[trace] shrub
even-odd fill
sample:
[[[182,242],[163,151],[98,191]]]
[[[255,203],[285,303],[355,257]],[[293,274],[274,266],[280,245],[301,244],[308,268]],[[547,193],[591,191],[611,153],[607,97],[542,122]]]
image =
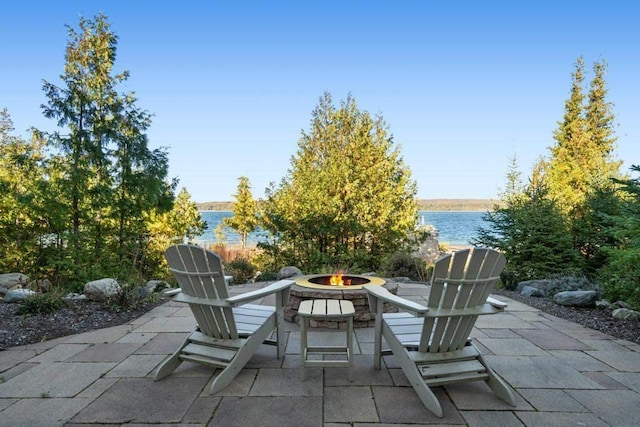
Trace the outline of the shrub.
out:
[[[140,286],[126,285],[122,285],[122,289],[119,293],[108,298],[106,302],[111,309],[115,311],[128,311],[135,310],[147,303],[154,302],[159,298],[159,294],[152,294],[148,296],[143,293]]]
[[[238,284],[242,284],[248,282],[254,275],[256,271],[255,266],[251,263],[249,259],[243,257],[239,257],[229,262],[225,266],[225,272],[232,276],[234,283]]]
[[[412,280],[426,282],[428,273],[425,263],[422,259],[408,253],[401,252],[397,252],[387,259],[383,265],[383,269],[385,277],[407,277]]]
[[[260,282],[269,281],[274,281],[278,280],[279,276],[277,272],[267,271],[263,272],[262,272],[257,276],[256,281],[262,281]]]
[[[516,290],[518,283],[518,278],[516,273],[510,270],[504,269],[500,275],[500,283],[502,288],[509,290]]]
[[[61,296],[57,294],[49,293],[47,294],[40,294],[28,297],[21,301],[16,313],[18,315],[23,315],[30,316],[38,314],[50,314],[68,305]]]

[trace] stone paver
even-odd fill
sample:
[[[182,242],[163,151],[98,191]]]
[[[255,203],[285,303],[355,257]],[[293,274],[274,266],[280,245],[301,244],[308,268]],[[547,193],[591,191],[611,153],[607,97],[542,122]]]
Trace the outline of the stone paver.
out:
[[[104,376],[107,377],[144,377],[150,374],[152,371],[165,357],[164,355],[136,355],[134,354],[129,356]]]
[[[376,409],[370,387],[328,387],[324,389],[324,420],[327,422],[378,422],[378,417]]]
[[[98,379],[115,366],[115,363],[51,363],[47,362],[37,366],[0,384],[0,397],[18,398],[30,398],[73,397]]]
[[[587,351],[586,353],[617,370],[624,372],[640,372],[640,353],[628,351]]]
[[[444,392],[442,388],[434,388],[432,392],[438,397],[444,413],[444,418],[438,418],[431,412],[425,408],[412,387],[372,387],[373,394],[381,423],[396,424],[434,424],[447,425],[464,424],[464,420],[451,401]]]
[[[472,411],[463,411],[461,414],[469,426],[478,427],[492,427],[496,426],[507,427],[519,427],[525,425],[518,419],[516,415],[510,412]]]
[[[5,426],[18,427],[50,427],[64,424],[91,402],[91,399],[80,399],[51,398],[47,399],[22,399],[1,412],[0,413],[0,424]]]
[[[505,356],[486,356],[488,364],[513,387],[518,388],[576,389],[602,389],[602,386],[560,360],[551,356],[517,356],[513,357]]]
[[[71,422],[84,423],[123,423],[127,422],[150,423],[176,423],[181,421],[206,383],[206,379],[200,378],[168,377],[160,381],[155,382],[148,378],[122,378],[73,418]]]
[[[596,415],[608,423],[612,426],[620,427],[629,426],[637,426],[640,419],[640,395],[634,391],[628,390],[567,390],[567,393]]]
[[[572,426],[604,427],[609,425],[595,415],[590,413],[581,413],[535,412],[524,412],[516,414],[521,421],[528,427]]]
[[[531,404],[535,410],[542,412],[587,412],[587,409],[563,390],[551,389],[518,389],[519,394]]]
[[[5,371],[13,367],[34,357],[38,354],[35,350],[27,349],[13,349],[9,350],[0,352],[0,372]]]
[[[96,426],[260,426],[265,425],[343,427],[470,426],[547,426],[552,425],[635,426],[640,418],[640,345],[613,337],[543,313],[531,307],[499,297],[510,304],[505,313],[493,316],[480,316],[471,335],[491,367],[515,389],[517,406],[512,407],[497,398],[484,382],[456,384],[432,388],[444,409],[444,418],[438,418],[424,407],[393,356],[384,356],[382,370],[373,369],[374,328],[356,328],[354,346],[354,379],[349,382],[345,368],[308,368],[305,382],[300,380],[300,337],[298,324],[285,323],[286,355],[278,361],[274,346],[262,346],[229,386],[214,395],[207,392],[218,371],[210,366],[184,362],[169,376],[155,383],[152,378],[154,369],[180,346],[196,323],[188,307],[169,301],[128,324],[15,348],[0,353],[0,426]],[[310,335],[318,345],[343,344],[344,332],[312,330]],[[398,293],[423,304],[430,288],[417,284],[401,284]],[[239,294],[262,285],[232,286],[232,294]]]
[[[321,426],[323,422],[322,408],[323,406],[322,399],[312,396],[266,397],[255,396],[253,397],[226,397],[222,399],[210,422],[207,426],[212,427],[218,426],[233,427],[280,426],[315,427]]]
[[[321,369],[309,370],[306,373],[304,382],[300,380],[300,371],[297,369],[261,369],[258,374],[251,390],[250,395],[255,396],[322,396],[323,389],[322,384],[322,373]]]
[[[591,348],[587,345],[563,333],[556,330],[537,330],[526,329],[522,330],[515,330],[515,332],[530,342],[543,349],[548,350],[590,350]]]

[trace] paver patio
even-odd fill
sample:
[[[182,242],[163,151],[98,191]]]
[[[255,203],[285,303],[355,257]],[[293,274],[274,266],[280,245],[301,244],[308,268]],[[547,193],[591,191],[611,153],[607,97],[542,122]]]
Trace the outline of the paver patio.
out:
[[[263,346],[231,384],[216,395],[207,395],[214,371],[204,366],[184,362],[171,376],[157,382],[152,381],[152,372],[165,357],[173,352],[196,324],[188,309],[170,301],[128,324],[16,348],[0,352],[0,426],[158,426],[358,426],[426,425],[467,426],[637,426],[640,419],[640,346],[546,314],[520,303],[497,296],[510,304],[505,313],[480,318],[472,334],[491,365],[517,392],[516,408],[499,401],[484,383],[457,384],[434,389],[444,409],[444,418],[438,418],[422,405],[392,356],[385,357],[383,370],[373,369],[373,328],[356,329],[354,343],[354,381],[348,381],[346,368],[308,368],[305,382],[300,380],[300,337],[298,324],[286,323],[287,343],[285,358],[276,360],[274,347]],[[429,288],[422,284],[401,283],[397,294],[425,304]],[[330,344],[340,339],[336,331],[311,329],[309,340]],[[232,286],[232,294],[254,290],[259,284]]]

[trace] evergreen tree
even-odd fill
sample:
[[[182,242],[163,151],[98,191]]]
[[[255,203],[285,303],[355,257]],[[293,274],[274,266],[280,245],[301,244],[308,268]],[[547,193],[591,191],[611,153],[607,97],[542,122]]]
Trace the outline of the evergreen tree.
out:
[[[173,198],[173,184],[167,184],[168,160],[165,150],[150,150],[145,132],[150,125],[150,114],[137,108],[134,93],[120,93],[117,88],[128,79],[128,72],[114,73],[117,43],[117,37],[110,27],[106,17],[100,13],[94,20],[80,19],[79,32],[67,26],[69,38],[65,56],[66,62],[61,87],[45,81],[43,87],[49,102],[43,108],[45,116],[56,120],[62,130],[48,136],[60,151],[51,161],[58,172],[52,176],[51,185],[61,191],[58,198],[59,206],[67,210],[70,221],[68,228],[73,251],[70,265],[79,273],[89,275],[129,275],[140,262],[145,232],[145,214],[154,209],[170,209]]]
[[[60,188],[66,188],[72,225],[71,237],[73,250],[73,260],[76,265],[81,262],[81,253],[85,254],[84,262],[88,258],[84,245],[91,244],[87,240],[89,233],[84,233],[81,237],[81,226],[86,223],[100,222],[101,216],[89,209],[92,204],[102,206],[107,205],[112,198],[109,191],[107,155],[105,148],[108,138],[108,126],[114,85],[125,78],[124,74],[113,76],[111,74],[116,52],[117,37],[110,31],[105,15],[99,15],[94,22],[80,18],[80,33],[67,25],[69,39],[65,57],[66,61],[64,73],[60,76],[63,86],[59,87],[45,80],[43,87],[49,103],[43,106],[44,115],[49,118],[56,119],[58,126],[64,129],[64,133],[56,132],[51,135],[51,139],[61,151],[60,165],[68,164],[68,172],[61,175],[66,182]],[[94,238],[94,246],[99,245]],[[101,239],[99,233],[96,238]]]
[[[546,172],[546,182],[549,187],[550,196],[558,202],[562,212],[570,213],[582,204],[589,184],[591,180],[592,164],[594,154],[590,149],[590,139],[583,110],[585,97],[582,86],[584,79],[584,61],[580,56],[575,65],[575,70],[572,74],[572,84],[569,98],[565,103],[565,112],[563,120],[554,134],[556,144],[550,148],[551,155]]]
[[[485,214],[484,219],[490,225],[479,228],[478,235],[470,242],[474,245],[497,249],[503,253],[509,262],[502,276],[503,285],[513,290],[520,281],[546,278],[550,275],[561,273],[574,273],[579,270],[579,259],[573,247],[566,219],[559,210],[554,200],[549,197],[547,189],[543,186],[535,186],[530,183],[522,194],[504,199],[504,206],[496,206],[495,210]]]
[[[264,204],[266,220],[263,228],[267,230],[275,228],[281,236],[281,254],[286,260],[310,271],[317,271],[325,266],[376,269],[384,257],[405,246],[417,223],[416,185],[411,179],[411,172],[402,160],[399,148],[395,146],[382,117],[374,118],[358,109],[355,100],[350,96],[336,109],[329,93],[325,93],[313,113],[309,132],[303,132],[298,144],[299,148],[292,160],[289,175],[283,179],[279,187],[267,192],[267,199]]]
[[[255,231],[258,222],[257,213],[257,204],[251,193],[251,186],[247,177],[241,176],[239,182],[236,194],[233,195],[236,200],[233,209],[233,216],[228,218],[223,219],[224,224],[235,230],[241,236],[241,246],[242,250],[246,249],[248,234]]]
[[[607,90],[604,75],[607,67],[604,61],[594,63],[595,76],[591,82],[588,97],[585,96],[582,87],[584,79],[584,61],[580,56],[576,63],[576,68],[572,76],[572,85],[570,97],[566,102],[564,118],[553,135],[557,143],[550,149],[551,157],[545,168],[545,180],[549,188],[550,196],[558,201],[561,210],[575,220],[585,213],[583,205],[592,189],[605,179],[619,177],[619,168],[621,163],[613,158],[616,139],[614,135],[614,117],[611,111],[611,105],[606,99]]]
[[[506,184],[500,195],[502,200],[505,200],[520,195],[524,190],[524,186],[522,180],[522,175],[519,169],[517,160],[517,156],[514,154],[510,160],[509,159],[508,170],[506,176]]]
[[[593,68],[594,76],[590,84],[590,90],[588,96],[588,102],[585,113],[587,130],[593,144],[597,147],[601,156],[600,160],[604,163],[600,167],[607,172],[606,176],[618,176],[620,166],[621,162],[613,160],[614,153],[616,146],[617,138],[614,134],[614,116],[612,110],[612,103],[607,100],[606,96],[608,92],[605,79],[606,67],[606,62],[603,60],[595,62]]]
[[[600,277],[606,296],[612,301],[622,300],[628,303],[635,309],[640,309],[640,178],[616,180],[621,186],[622,196],[618,211],[608,216],[610,227],[605,230],[605,235],[616,243],[602,247],[607,259],[606,265],[599,270]],[[640,172],[640,166],[634,164],[631,168],[635,173]]]

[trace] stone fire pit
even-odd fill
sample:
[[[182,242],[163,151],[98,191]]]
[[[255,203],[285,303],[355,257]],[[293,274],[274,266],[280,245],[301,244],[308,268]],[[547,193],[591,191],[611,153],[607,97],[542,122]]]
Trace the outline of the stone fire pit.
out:
[[[362,284],[380,285],[396,295],[398,288],[397,283],[373,276],[345,275],[345,282],[349,281],[354,284],[347,286],[328,285],[331,275],[308,275],[291,278],[296,282],[291,286],[288,306],[284,310],[285,320],[295,323],[299,322],[298,309],[301,301],[311,299],[341,299],[350,300],[355,308],[354,327],[358,328],[373,327],[375,322],[374,314],[369,311],[367,292],[362,288]],[[310,327],[323,328],[346,329],[347,321],[336,321],[332,320],[322,321],[310,320]],[[397,307],[385,304],[385,312],[398,312]]]

